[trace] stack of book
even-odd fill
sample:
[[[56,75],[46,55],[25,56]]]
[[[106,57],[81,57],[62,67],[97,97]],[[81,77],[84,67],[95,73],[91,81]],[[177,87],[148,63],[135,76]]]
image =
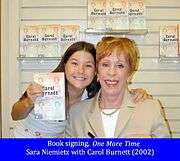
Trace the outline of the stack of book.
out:
[[[146,29],[146,9],[144,0],[88,0],[88,29],[92,29],[97,30],[101,29],[102,30],[131,30]]]
[[[20,57],[61,57],[63,54],[65,48],[71,44],[79,40],[79,33],[80,27],[77,25],[38,25],[34,26],[22,26],[20,30]]]
[[[37,26],[25,26],[27,27],[20,28],[20,56],[25,57],[36,57],[38,54],[38,46],[40,42],[39,27]]]
[[[173,25],[171,26],[160,26],[160,57],[177,57],[179,56],[178,51],[178,25]]]
[[[106,23],[107,21],[106,26],[106,28],[112,30],[128,30],[129,28],[128,11],[128,0],[106,0],[106,8],[107,16]]]
[[[106,0],[88,0],[88,28],[92,29],[96,29],[105,30],[106,28]]]
[[[144,0],[129,0],[129,27],[130,31],[132,29],[146,29],[146,10]]]
[[[63,25],[62,27],[61,25],[60,39],[60,43],[62,48],[61,52],[62,51],[63,54],[67,48],[73,43],[79,40],[79,36],[80,28],[78,25]]]
[[[61,50],[60,49],[61,47],[59,43],[59,34],[61,31],[61,26],[59,25],[45,25],[43,26],[44,25],[40,26],[39,25],[40,42],[38,46],[38,57],[58,57]]]

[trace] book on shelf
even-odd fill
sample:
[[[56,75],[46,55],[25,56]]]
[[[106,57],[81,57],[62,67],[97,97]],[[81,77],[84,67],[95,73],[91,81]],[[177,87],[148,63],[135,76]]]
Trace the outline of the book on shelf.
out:
[[[38,73],[34,74],[34,82],[38,83],[38,84],[42,85],[43,89],[43,94],[41,97],[37,97],[34,106],[35,119],[46,120],[64,120],[66,119],[65,114],[65,79],[63,71],[58,73]]]
[[[61,31],[61,26],[59,25],[41,25],[41,26],[39,25],[40,38],[40,42],[38,46],[38,57],[59,57],[60,55],[61,49],[60,51],[61,47],[59,43],[59,38],[60,34],[59,34]]]
[[[174,25],[170,26],[160,26],[160,41],[159,39],[160,45],[160,56],[165,57],[178,57],[178,27],[177,25]]]
[[[28,26],[24,26],[20,28],[20,57],[61,57],[64,50],[64,48],[77,41],[80,39],[80,26],[78,25],[60,25],[57,24],[53,25],[42,25]]]
[[[106,17],[107,15],[106,22],[106,28],[112,30],[128,30],[129,28],[128,11],[128,0],[106,0]]]
[[[129,0],[129,29],[131,30],[135,29],[133,30],[142,29],[146,29],[146,12],[145,1],[143,0]]]
[[[40,39],[39,30],[38,26],[21,26],[20,31],[20,57],[37,57],[38,55],[38,44],[40,43]]]
[[[62,53],[66,52],[65,51],[71,44],[76,42],[79,41],[80,37],[80,26],[78,25],[62,25],[61,27],[60,40],[60,44],[62,48]]]
[[[87,13],[88,17],[87,16],[88,22],[87,20],[88,24],[87,25],[89,29],[105,30],[106,28],[106,0],[88,0],[88,9]]]

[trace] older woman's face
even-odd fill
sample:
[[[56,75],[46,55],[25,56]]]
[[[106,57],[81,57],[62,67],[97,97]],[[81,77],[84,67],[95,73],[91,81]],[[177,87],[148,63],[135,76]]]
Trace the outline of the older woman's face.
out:
[[[65,66],[65,71],[66,77],[68,81],[68,83],[76,88],[80,89],[84,89],[85,88],[90,84],[94,77],[95,73],[95,63],[93,57],[89,52],[83,51],[77,51],[70,57]]]
[[[102,88],[102,92],[104,92],[109,95],[116,95],[120,94],[121,91],[126,88],[127,84],[128,83],[126,83],[129,76],[129,67],[125,59],[124,54],[122,54],[119,56],[116,55],[116,51],[115,51],[109,56],[107,56],[101,59],[98,65],[98,73],[97,75],[100,82]]]

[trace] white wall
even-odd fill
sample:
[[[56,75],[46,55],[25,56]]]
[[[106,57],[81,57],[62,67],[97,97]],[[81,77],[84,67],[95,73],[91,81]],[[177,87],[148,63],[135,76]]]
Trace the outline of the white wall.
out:
[[[13,103],[19,96],[26,87],[27,83],[32,79],[32,72],[41,71],[50,71],[56,66],[57,62],[48,62],[44,64],[38,64],[32,65],[32,62],[21,65],[18,70],[18,62],[16,58],[18,55],[18,29],[20,25],[29,24],[79,24],[82,30],[86,28],[87,20],[87,0],[18,0],[13,0],[9,6],[12,10],[9,10],[9,22],[10,26],[4,30],[10,31],[9,40],[6,40],[5,47],[9,41],[11,46],[9,49],[4,49],[3,53],[3,59],[6,63],[3,71],[6,80],[4,80],[3,89],[8,89],[7,92],[3,91],[3,108],[7,110],[3,113],[4,122],[3,127],[4,133],[3,137],[8,136],[8,127],[10,126],[9,117],[10,110]],[[156,98],[160,99],[165,109],[174,137],[180,137],[180,64],[164,64],[158,62],[159,48],[159,25],[168,24],[180,24],[180,0],[146,0],[147,12],[147,22],[148,34],[145,36],[130,36],[137,41],[141,54],[141,61],[139,70],[135,76],[133,85],[131,85],[133,88],[138,87],[146,88],[149,93],[153,94]],[[8,26],[8,21],[4,25]],[[40,70],[36,69],[40,66]],[[7,77],[4,73],[8,73]],[[15,7],[11,8],[12,4]]]
[[[1,35],[2,33],[1,40],[1,71],[2,77],[1,75],[2,90],[1,88],[2,94],[2,137],[9,137],[9,129],[11,121],[10,113],[12,104],[17,98],[17,95],[19,82],[17,74],[18,72],[18,65],[16,59],[18,55],[18,45],[19,47],[18,41],[19,37],[18,39],[19,32],[18,34],[19,26],[19,0],[1,0],[1,10],[2,8],[1,15],[2,18],[1,23]]]

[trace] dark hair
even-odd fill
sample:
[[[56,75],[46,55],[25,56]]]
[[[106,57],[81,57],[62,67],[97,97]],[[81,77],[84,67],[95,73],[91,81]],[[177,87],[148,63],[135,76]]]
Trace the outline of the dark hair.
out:
[[[52,72],[65,72],[65,65],[69,59],[75,52],[80,51],[82,50],[87,52],[91,54],[93,57],[95,63],[96,61],[96,50],[93,44],[83,41],[78,41],[80,42],[77,42],[68,47],[68,48],[65,52],[59,64]],[[100,88],[100,86],[98,82],[97,81],[96,76],[91,83],[91,84],[86,87],[86,89],[88,93],[88,97],[91,98],[97,93]],[[67,81],[66,79],[66,83],[67,85]]]

